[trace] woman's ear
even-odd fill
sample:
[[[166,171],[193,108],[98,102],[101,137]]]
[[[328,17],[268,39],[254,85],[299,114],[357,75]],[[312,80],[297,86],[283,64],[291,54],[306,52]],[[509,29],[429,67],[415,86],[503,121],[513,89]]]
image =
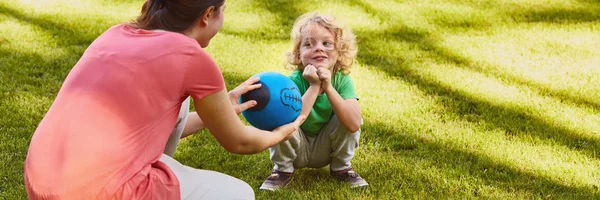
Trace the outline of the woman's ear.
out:
[[[211,17],[214,17],[214,14],[215,6],[210,6],[203,12],[200,18],[199,23],[204,26],[207,26]]]

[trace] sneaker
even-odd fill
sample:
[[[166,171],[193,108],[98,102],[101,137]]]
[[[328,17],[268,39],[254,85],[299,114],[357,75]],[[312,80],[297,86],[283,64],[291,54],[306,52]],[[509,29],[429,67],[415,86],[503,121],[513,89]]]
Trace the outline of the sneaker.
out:
[[[259,189],[262,190],[266,190],[273,191],[277,190],[282,187],[286,186],[292,179],[293,174],[291,173],[281,172],[277,171],[273,171],[271,175],[266,179],[260,187]]]
[[[348,168],[348,169],[337,171],[330,171],[331,175],[339,180],[347,182],[351,185],[351,188],[364,188],[368,186],[368,184],[364,179],[360,177],[358,173],[355,172],[352,168]]]

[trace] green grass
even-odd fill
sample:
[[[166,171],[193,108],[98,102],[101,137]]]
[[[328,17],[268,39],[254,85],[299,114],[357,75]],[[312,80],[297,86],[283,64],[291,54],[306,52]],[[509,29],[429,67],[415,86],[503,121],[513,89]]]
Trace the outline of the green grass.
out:
[[[452,1],[434,0],[337,0],[333,1],[229,0],[225,25],[207,49],[219,63],[230,89],[253,74],[265,71],[289,72],[283,68],[284,53],[290,48],[289,33],[294,19],[303,13],[315,10],[333,13],[348,22],[358,36],[359,54],[351,75],[355,80],[365,121],[362,131],[361,145],[353,162],[354,168],[371,183],[367,190],[352,190],[328,176],[328,168],[299,170],[293,182],[284,190],[272,193],[256,191],[257,199],[469,199],[474,198],[499,199],[600,199],[600,48],[600,2],[593,0],[456,0]],[[65,77],[89,44],[111,25],[132,20],[139,12],[141,1],[127,0],[89,0],[84,3],[77,0],[49,1],[14,0],[0,2],[0,114],[0,199],[26,199],[22,170],[31,135],[51,104]],[[205,130],[182,141],[174,158],[192,167],[218,171],[237,177],[257,188],[269,173],[272,166],[266,152],[248,156],[227,153]]]

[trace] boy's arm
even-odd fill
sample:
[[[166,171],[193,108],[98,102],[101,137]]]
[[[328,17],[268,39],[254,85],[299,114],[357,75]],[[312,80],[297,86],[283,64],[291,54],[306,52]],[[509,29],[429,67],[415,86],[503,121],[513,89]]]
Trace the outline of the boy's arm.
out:
[[[331,77],[332,75],[330,71],[324,68],[319,68],[318,71],[319,77],[322,81],[322,88],[326,94],[332,106],[334,112],[342,125],[344,125],[351,133],[358,131],[360,128],[361,120],[361,114],[359,105],[357,99],[343,99],[340,94],[336,91],[331,82]]]
[[[310,86],[302,97],[302,109],[300,115],[308,116],[313,107],[317,97],[319,95],[321,88],[321,82],[317,73],[317,69],[311,64],[310,64],[305,67],[305,68],[302,75],[304,79],[306,79],[308,83],[309,81]]]
[[[316,86],[311,85],[302,97],[302,109],[300,115],[308,116],[310,113],[318,95],[319,94],[320,86],[316,85]]]
[[[360,127],[361,119],[361,113],[359,105],[357,99],[343,99],[337,91],[331,86],[330,89],[325,88],[325,93],[326,93],[334,112],[339,120],[341,124],[343,124],[351,133],[358,131]]]

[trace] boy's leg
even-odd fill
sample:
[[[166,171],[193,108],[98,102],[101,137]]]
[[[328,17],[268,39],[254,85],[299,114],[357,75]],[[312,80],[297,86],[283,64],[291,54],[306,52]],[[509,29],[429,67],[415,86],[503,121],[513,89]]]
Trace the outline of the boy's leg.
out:
[[[277,190],[286,185],[291,181],[293,172],[296,169],[305,167],[307,163],[308,148],[305,136],[301,129],[298,129],[289,140],[280,143],[270,148],[270,156],[271,160],[274,164],[273,172],[262,184],[259,189],[262,190]]]
[[[166,164],[172,170],[179,180],[180,186],[181,200],[214,199],[254,199],[254,191],[248,184],[243,181],[228,175],[213,171],[196,169],[183,165],[171,157],[164,154],[160,157],[160,161]]]
[[[354,153],[358,145],[360,134],[360,130],[354,133],[350,133],[343,125],[341,125],[337,117],[334,114],[331,119],[325,127],[324,127],[316,138],[310,159],[309,167],[318,168],[323,167],[329,164],[331,169],[335,171],[351,168],[350,160],[354,157]]]
[[[369,184],[352,169],[350,161],[354,156],[355,149],[359,146],[360,129],[356,132],[352,133],[340,123],[336,116],[334,115],[328,124],[323,128],[316,141],[313,153],[310,160],[312,167],[324,167],[328,161],[330,165],[331,175],[339,179],[348,182],[353,187],[365,187]]]
[[[331,144],[332,150],[331,155],[332,161],[331,159],[330,169],[333,171],[337,171],[351,168],[350,160],[354,157],[355,150],[359,145],[359,141],[361,130],[351,133],[347,128],[340,124],[336,116],[334,115],[330,123],[335,122],[337,126],[335,130],[330,134]],[[361,123],[362,126],[362,120]]]
[[[278,144],[274,146],[269,148],[271,161],[274,163],[274,170],[280,172],[293,173],[295,168],[301,168],[306,167],[308,161],[307,157],[309,153],[305,135],[304,134],[301,129],[298,129],[292,136],[291,138]]]
[[[165,148],[164,153],[165,154],[171,157],[173,157],[182,134],[186,124],[189,111],[190,101],[190,97],[187,98],[187,99],[183,101],[180,110],[176,124],[168,140]]]

